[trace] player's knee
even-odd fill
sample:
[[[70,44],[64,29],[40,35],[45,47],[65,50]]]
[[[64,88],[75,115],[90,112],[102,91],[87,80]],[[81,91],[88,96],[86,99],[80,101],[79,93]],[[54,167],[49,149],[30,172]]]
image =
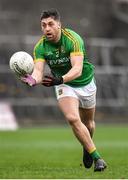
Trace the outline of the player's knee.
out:
[[[87,122],[86,127],[90,130],[96,129],[95,128],[95,121],[93,120],[91,120]]]
[[[68,114],[67,113],[66,118],[71,126],[73,126],[79,121],[79,117],[78,117],[74,114]]]

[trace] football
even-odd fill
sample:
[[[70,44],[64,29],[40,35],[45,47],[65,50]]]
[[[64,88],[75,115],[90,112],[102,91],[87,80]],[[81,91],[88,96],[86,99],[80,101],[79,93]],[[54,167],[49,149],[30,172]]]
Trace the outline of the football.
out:
[[[10,68],[12,71],[13,72],[18,76],[24,76],[26,74],[32,74],[34,68],[34,64],[32,56],[26,52],[22,51],[21,51],[14,53],[11,57],[9,63]]]

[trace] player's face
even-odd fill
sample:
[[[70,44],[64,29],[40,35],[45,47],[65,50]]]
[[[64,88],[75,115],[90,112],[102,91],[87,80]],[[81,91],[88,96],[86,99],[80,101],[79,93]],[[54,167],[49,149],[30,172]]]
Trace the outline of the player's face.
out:
[[[42,19],[41,22],[41,28],[43,32],[43,33],[47,38],[50,42],[51,41],[55,42],[59,41],[60,38],[61,26],[60,22],[53,19],[54,18],[49,17],[49,18]]]

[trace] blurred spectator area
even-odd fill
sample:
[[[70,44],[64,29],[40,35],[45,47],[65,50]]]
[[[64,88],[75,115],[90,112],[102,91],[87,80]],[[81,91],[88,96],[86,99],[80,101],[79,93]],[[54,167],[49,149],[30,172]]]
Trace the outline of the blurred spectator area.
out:
[[[95,65],[96,79],[98,88],[97,95],[97,112],[102,113],[119,114],[128,115],[128,71],[128,4],[128,0],[78,0],[72,1],[64,0],[66,1],[56,0],[39,0],[35,1],[27,0],[0,0],[0,23],[1,25],[0,32],[0,96],[1,102],[5,101],[11,104],[18,118],[24,118],[26,117],[36,119],[34,118],[40,119],[44,116],[44,121],[53,120],[62,120],[62,115],[58,109],[53,88],[45,88],[41,86],[31,88],[22,84],[11,72],[8,65],[10,57],[14,52],[22,50],[26,51],[32,55],[33,48],[35,44],[39,39],[41,35],[40,24],[40,13],[45,9],[56,8],[60,11],[63,26],[73,29],[81,35],[85,41],[90,61]]]

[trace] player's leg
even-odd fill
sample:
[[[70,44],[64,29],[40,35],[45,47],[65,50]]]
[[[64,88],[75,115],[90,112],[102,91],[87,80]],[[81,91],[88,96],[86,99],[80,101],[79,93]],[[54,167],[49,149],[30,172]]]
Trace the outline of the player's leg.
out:
[[[63,97],[58,100],[58,103],[60,108],[64,114],[67,120],[72,128],[73,131],[78,140],[79,140],[84,147],[86,147],[87,151],[90,152],[94,152],[92,151],[96,149],[96,148],[91,138],[88,130],[84,124],[82,122],[79,115],[79,103],[78,99],[77,99],[73,97]]]
[[[90,132],[90,136],[92,137],[95,129],[95,125],[94,118],[95,114],[96,98],[96,87],[94,82],[92,81],[91,83],[86,86],[82,88],[80,92],[78,92],[80,97],[80,106],[79,110],[80,116],[82,121],[89,131]],[[103,159],[102,161],[100,154],[98,157],[95,153],[95,151],[92,153],[88,152],[88,150],[83,145],[83,163],[86,168],[90,168],[92,165],[94,160],[94,171],[100,171],[106,168],[106,164]]]
[[[91,138],[92,137],[95,129],[95,124],[94,119],[95,113],[96,97],[96,86],[94,80],[92,80],[89,84],[81,88],[80,91],[77,92],[79,96],[80,104],[79,111],[81,119],[84,124],[88,129],[90,133]],[[89,168],[91,167],[93,163],[93,159],[89,152],[87,151],[85,147],[83,147],[83,163],[85,167],[85,168]]]
[[[105,162],[100,156],[101,155],[97,156],[97,154],[95,157],[95,153],[90,154],[86,148],[86,147],[83,146],[83,161],[84,165],[86,168],[90,168],[92,165],[94,160],[94,171],[100,171],[104,170],[107,166]],[[90,133],[90,134],[92,138],[95,128],[95,124],[94,120],[95,112],[95,105],[94,107],[86,109],[87,108],[79,108],[79,110],[80,116],[82,121],[88,129]]]
[[[95,112],[95,107],[88,109],[83,108],[79,108],[79,111],[81,119],[84,124],[88,129],[91,137],[92,137],[95,129],[95,124],[94,120]],[[92,157],[87,150],[83,147],[83,163],[86,168],[90,168],[91,167],[93,163],[93,159]]]
[[[95,130],[95,123],[94,119],[95,115],[95,107],[89,109],[83,108],[80,107],[79,110],[80,116],[82,121],[88,129],[90,133],[90,134],[92,138]]]

